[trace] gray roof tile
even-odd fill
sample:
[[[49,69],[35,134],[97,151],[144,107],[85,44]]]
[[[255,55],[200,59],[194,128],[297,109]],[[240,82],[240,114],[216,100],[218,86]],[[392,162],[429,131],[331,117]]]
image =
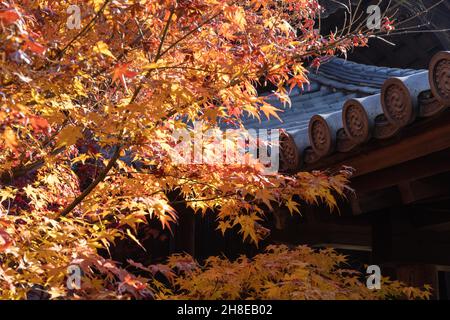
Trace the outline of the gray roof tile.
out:
[[[419,73],[426,70],[398,69],[365,65],[352,62],[339,58],[333,57],[321,65],[318,70],[309,70],[308,76],[311,83],[303,88],[295,88],[290,92],[291,107],[285,106],[275,98],[269,98],[269,102],[283,111],[279,114],[282,122],[273,117],[269,120],[263,118],[260,123],[257,119],[244,118],[244,126],[248,129],[268,129],[277,128],[284,129],[293,136],[298,148],[302,150],[310,145],[308,134],[308,126],[311,118],[315,115],[320,115],[326,119],[332,114],[341,113],[343,105],[348,99],[365,97],[371,95],[379,94],[384,82],[388,79],[394,77],[404,77]]]

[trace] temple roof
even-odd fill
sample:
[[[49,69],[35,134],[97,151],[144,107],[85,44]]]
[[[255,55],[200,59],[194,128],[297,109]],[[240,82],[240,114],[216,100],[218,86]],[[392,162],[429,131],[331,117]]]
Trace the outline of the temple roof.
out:
[[[275,98],[269,100],[271,104],[282,110],[279,115],[283,122],[282,123],[276,119],[264,120],[259,123],[257,119],[248,119],[244,122],[247,128],[281,128],[285,129],[289,132],[293,132],[307,128],[311,116],[315,114],[328,114],[341,110],[344,102],[349,99],[366,96],[379,93],[382,85],[384,81],[391,77],[403,77],[426,70],[400,69],[388,68],[359,64],[339,58],[333,58],[327,62],[322,64],[318,70],[310,70],[308,77],[310,81],[310,85],[306,85],[303,89],[297,87],[290,93],[291,107],[283,106],[283,104]]]
[[[267,120],[246,119],[244,123],[246,128],[283,129],[282,142],[281,166],[284,171],[296,171],[309,164],[317,162],[335,153],[348,152],[374,139],[385,139],[395,136],[402,128],[410,125],[421,118],[434,116],[449,105],[448,71],[450,73],[450,53],[441,51],[430,63],[430,83],[428,70],[398,69],[359,64],[338,58],[333,58],[322,64],[318,70],[310,70],[309,76],[310,84],[301,89],[296,87],[290,94],[291,107],[285,106],[279,101],[271,98],[269,102],[283,111],[280,115],[282,122],[274,118]]]

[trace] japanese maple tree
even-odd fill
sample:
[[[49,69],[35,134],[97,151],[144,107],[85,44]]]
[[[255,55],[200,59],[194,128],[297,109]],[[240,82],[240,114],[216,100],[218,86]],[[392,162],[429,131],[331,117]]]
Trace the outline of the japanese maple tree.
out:
[[[336,206],[335,194],[343,195],[349,174],[346,170],[330,175],[318,172],[289,175],[264,173],[264,166],[254,158],[243,165],[221,163],[175,163],[170,156],[177,143],[172,136],[175,129],[186,128],[192,121],[202,121],[209,128],[223,122],[240,128],[243,115],[257,118],[276,115],[278,111],[257,93],[256,86],[270,84],[275,88],[272,94],[289,104],[288,87],[307,85],[306,59],[318,67],[322,57],[343,53],[355,46],[365,45],[370,31],[359,27],[324,36],[314,27],[322,9],[316,0],[174,0],[132,1],[122,0],[56,1],[7,0],[0,3],[0,175],[0,298],[24,298],[34,286],[45,288],[51,298],[136,298],[154,296],[160,287],[151,274],[146,277],[132,274],[111,259],[99,254],[99,249],[109,249],[117,240],[127,237],[138,243],[136,228],[152,219],[160,220],[162,228],[169,228],[178,218],[167,193],[178,191],[187,205],[199,213],[216,215],[219,229],[224,232],[238,225],[243,236],[256,244],[262,237],[259,223],[272,205],[287,206],[293,215],[300,211],[294,195],[311,204],[324,200],[331,208]],[[83,282],[80,290],[70,291],[66,286],[67,268],[77,264],[83,271]],[[69,5],[79,5],[81,29],[67,27]]]

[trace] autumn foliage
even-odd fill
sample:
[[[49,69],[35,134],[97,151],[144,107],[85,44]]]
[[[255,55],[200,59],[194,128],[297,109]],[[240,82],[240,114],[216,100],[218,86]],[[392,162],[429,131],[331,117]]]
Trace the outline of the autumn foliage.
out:
[[[204,265],[200,265],[189,257],[177,255],[170,258],[168,264],[160,268],[161,272],[165,274],[168,279],[173,279],[169,286],[163,286],[164,290],[159,290],[159,298],[182,299],[214,299],[225,300],[248,299],[271,300],[275,299],[294,300],[370,300],[393,299],[427,299],[430,295],[430,289],[427,285],[423,290],[406,286],[402,283],[384,278],[380,290],[369,290],[364,281],[361,281],[361,274],[346,267],[346,257],[337,253],[331,249],[326,249],[319,251],[303,246],[290,249],[285,246],[268,246],[265,253],[258,254],[251,260],[244,256],[235,261],[230,261],[224,258],[210,257]]]
[[[222,122],[240,128],[242,115],[257,117],[276,116],[278,111],[257,94],[256,86],[271,84],[275,88],[273,94],[289,105],[288,87],[307,85],[306,60],[319,66],[322,57],[344,52],[355,46],[366,45],[366,34],[360,30],[323,36],[313,27],[321,9],[316,0],[225,0],[166,0],[152,1],[100,0],[78,1],[10,1],[0,3],[0,186],[0,299],[22,299],[37,285],[54,298],[128,298],[173,297],[204,298],[209,292],[219,298],[268,298],[373,297],[354,280],[332,272],[338,257],[331,253],[314,254],[305,249],[289,252],[282,248],[256,257],[254,264],[244,259],[234,263],[214,258],[210,260],[203,276],[197,268],[176,281],[176,292],[165,292],[152,273],[145,276],[132,273],[126,267],[99,253],[99,249],[109,250],[118,240],[126,238],[140,244],[135,231],[142,225],[158,219],[162,228],[171,228],[177,220],[177,214],[167,194],[178,191],[186,205],[200,214],[215,214],[221,233],[237,226],[245,239],[257,244],[262,237],[259,224],[273,205],[288,207],[292,214],[298,214],[301,209],[294,196],[310,204],[323,201],[332,208],[336,206],[335,196],[344,194],[349,172],[281,174],[266,175],[261,164],[254,160],[245,165],[207,164],[174,164],[168,156],[176,145],[171,133],[178,128],[187,128],[190,121],[201,120],[210,128]],[[208,281],[220,269],[238,278],[273,260],[269,255],[276,255],[276,275],[261,274],[253,280],[238,279],[236,285],[249,286],[246,292],[223,283],[215,292]],[[66,287],[67,268],[71,265],[81,266],[84,281],[80,290],[72,291]],[[81,10],[81,29],[68,29],[66,7],[77,3]],[[325,265],[307,264],[321,255],[330,261]],[[313,277],[297,288],[293,288],[294,279]],[[198,283],[198,290],[185,291],[193,283]],[[320,272],[333,278],[326,284]]]

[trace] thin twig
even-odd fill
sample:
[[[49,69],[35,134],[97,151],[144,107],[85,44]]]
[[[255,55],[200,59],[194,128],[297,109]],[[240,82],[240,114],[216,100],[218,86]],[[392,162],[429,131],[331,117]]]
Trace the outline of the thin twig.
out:
[[[57,60],[59,60],[68,48],[76,41],[86,33],[87,33],[94,24],[95,22],[99,17],[105,9],[107,5],[112,1],[110,0],[106,0],[103,4],[102,6],[92,19],[89,22],[69,43],[60,51],[57,57]]]

